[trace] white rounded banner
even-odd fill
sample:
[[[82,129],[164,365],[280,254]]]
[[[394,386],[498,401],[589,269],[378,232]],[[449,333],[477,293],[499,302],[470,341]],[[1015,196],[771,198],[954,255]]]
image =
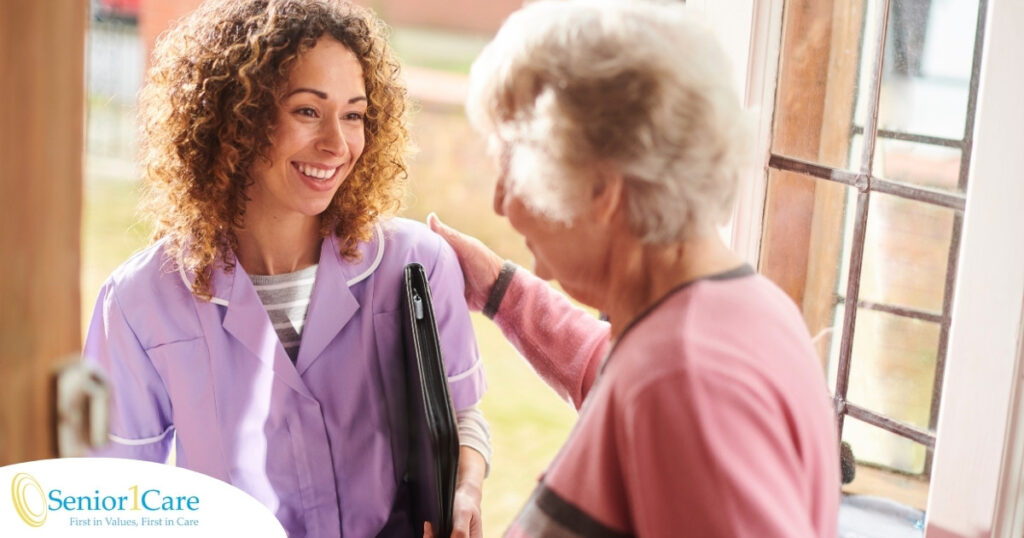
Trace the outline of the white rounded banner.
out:
[[[29,462],[0,467],[0,535],[11,538],[82,537],[180,537],[204,537],[243,536],[284,538],[286,534],[276,517],[264,506],[246,493],[224,482],[196,472],[168,465],[134,460],[105,458],[64,458]]]

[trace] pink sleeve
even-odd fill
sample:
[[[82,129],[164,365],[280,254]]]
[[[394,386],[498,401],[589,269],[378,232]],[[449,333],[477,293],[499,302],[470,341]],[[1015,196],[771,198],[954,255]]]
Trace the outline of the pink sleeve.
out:
[[[601,362],[609,347],[610,326],[570,303],[566,297],[527,271],[519,268],[515,272],[494,319],[505,336],[530,363],[542,378],[561,396],[579,408],[591,387]]]

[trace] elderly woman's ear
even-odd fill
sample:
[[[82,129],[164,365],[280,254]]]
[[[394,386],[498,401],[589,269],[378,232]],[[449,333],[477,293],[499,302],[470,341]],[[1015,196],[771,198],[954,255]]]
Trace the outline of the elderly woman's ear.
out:
[[[609,224],[614,222],[616,217],[626,217],[625,196],[625,178],[615,165],[602,166],[595,171],[594,183],[590,191],[590,213],[595,222],[599,224]]]

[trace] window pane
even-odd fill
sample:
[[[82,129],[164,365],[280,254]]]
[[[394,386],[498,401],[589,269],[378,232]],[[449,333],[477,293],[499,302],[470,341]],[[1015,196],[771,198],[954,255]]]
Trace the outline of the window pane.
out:
[[[925,431],[930,431],[929,427],[940,326],[936,323],[861,308],[857,310],[847,400],[852,404]],[[906,473],[918,474],[924,472],[926,448],[922,445],[877,427],[867,425],[847,415],[843,429],[843,439],[851,443],[857,460]],[[844,314],[843,306],[839,306],[835,311],[833,331],[825,333],[829,346],[827,350],[827,379],[834,388],[839,367],[838,360]]]
[[[829,348],[829,336],[833,323],[837,287],[841,279],[845,290],[845,279],[840,276],[840,263],[843,257],[846,221],[847,193],[851,189],[841,184],[820,180],[801,174],[771,169],[769,174],[765,214],[763,245],[759,270],[783,288],[802,310],[812,336],[817,337],[819,353],[823,360]]]
[[[964,136],[978,11],[978,0],[895,0],[891,3],[879,112],[879,129],[959,140]]]
[[[888,431],[847,416],[845,422],[842,434],[842,439],[850,444],[857,461],[909,474],[918,475],[923,473],[926,453],[927,449],[922,445]]]
[[[866,437],[875,436],[884,443],[907,445],[913,445],[914,443],[888,432],[853,418],[847,418],[844,429],[844,441],[850,442],[858,462],[854,481],[842,487],[844,492],[886,497],[906,505],[922,510],[926,508],[928,497],[928,480],[924,476],[897,474],[881,469],[861,455],[869,449],[861,439],[862,433],[872,431]]]
[[[762,273],[780,283],[803,282],[803,286],[784,285],[800,306],[828,375],[829,386],[835,388],[845,305],[839,300],[847,291],[856,189],[796,173],[771,169],[769,174]],[[864,256],[860,274],[860,300],[879,304],[881,308],[892,307],[941,313],[948,253],[955,211],[881,193],[871,193],[865,236]],[[860,307],[856,318],[847,397],[850,402],[888,417],[927,430],[929,425],[940,324]],[[855,435],[867,461],[908,473],[924,472],[925,448],[897,436],[861,428]]]
[[[775,281],[800,305],[833,389],[851,405],[846,410],[867,419],[856,407],[928,432],[938,400],[936,383],[943,330],[944,309],[953,276],[960,211],[872,190],[862,172],[879,179],[876,188],[955,207],[958,197],[926,192],[965,194],[964,170],[970,159],[970,121],[979,0],[787,0],[784,13],[760,270]],[[846,414],[842,438],[851,442],[861,468],[877,480],[869,484],[862,479],[843,490],[887,497],[923,509],[926,503],[930,452],[922,445]],[[843,343],[844,314],[850,307],[858,314],[849,322],[853,338]],[[878,117],[870,138],[864,135],[872,117]],[[904,479],[907,492],[886,487]],[[925,188],[919,192],[899,184]]]
[[[879,193],[872,193],[868,217],[860,291],[861,300],[926,310],[938,313],[942,312],[949,253],[955,210]]]
[[[961,166],[961,149],[910,141],[879,138],[876,144],[873,171],[875,176],[939,190],[964,193],[958,184]]]
[[[935,323],[861,308],[858,312],[856,324],[848,401],[879,414],[924,430],[928,430],[934,375],[935,360],[940,326]],[[920,472],[920,467],[908,467],[908,462],[923,463],[903,453],[896,452],[876,444],[877,453],[869,460],[906,471]]]
[[[863,63],[872,63],[877,55],[878,37],[877,19],[870,16],[881,2],[877,0],[793,0],[787,3],[783,32],[772,146],[772,152],[838,168],[860,169],[860,155],[851,153],[850,143],[854,125],[863,125],[866,112],[859,108],[855,119],[854,112],[858,94],[866,93],[867,80],[861,76]]]

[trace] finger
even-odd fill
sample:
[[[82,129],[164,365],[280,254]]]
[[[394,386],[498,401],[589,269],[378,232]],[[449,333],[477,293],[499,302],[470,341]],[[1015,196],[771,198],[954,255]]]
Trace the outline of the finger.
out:
[[[471,238],[442,222],[438,216],[434,213],[430,213],[427,218],[427,222],[432,231],[440,235],[450,244],[454,247],[462,245],[467,245],[471,243]]]
[[[424,532],[423,537],[426,538],[433,538],[434,535],[433,535],[431,523],[425,521],[424,524]]]
[[[427,217],[427,223],[431,230],[441,235],[445,236],[449,235],[454,231],[444,223],[443,224],[435,212],[431,212]]]
[[[477,241],[473,238],[462,233],[440,221],[436,214],[431,213],[427,218],[428,224],[432,231],[441,236],[456,252],[460,260],[460,263],[464,263],[465,258],[471,258],[479,255],[478,252],[483,245],[476,246]]]
[[[453,528],[451,538],[470,538],[470,523],[468,513],[465,511],[457,511],[454,515]]]

